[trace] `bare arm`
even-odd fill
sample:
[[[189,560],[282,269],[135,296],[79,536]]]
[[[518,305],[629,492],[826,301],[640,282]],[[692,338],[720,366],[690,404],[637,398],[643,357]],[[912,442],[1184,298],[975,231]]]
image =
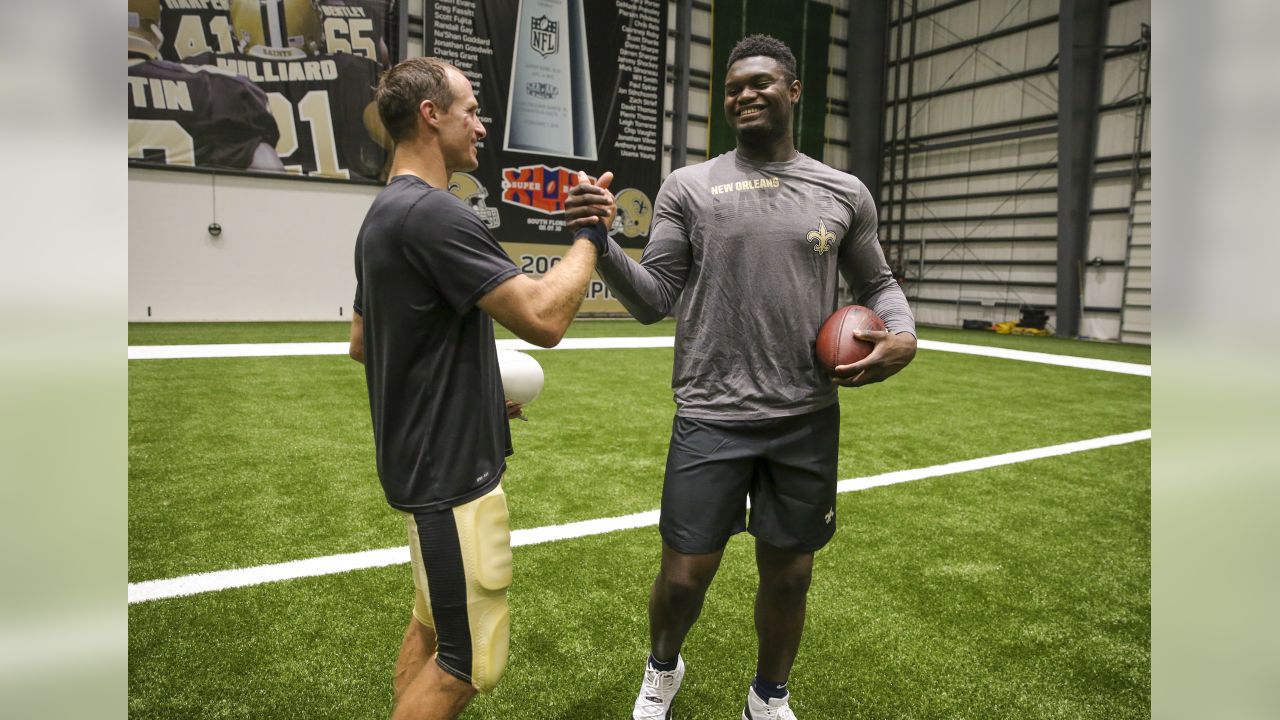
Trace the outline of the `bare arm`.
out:
[[[349,354],[352,359],[364,365],[363,324],[363,319],[361,314],[353,311],[350,335]]]
[[[597,256],[595,244],[589,239],[578,237],[560,261],[538,280],[522,274],[513,276],[479,299],[477,305],[495,320],[524,340],[542,347],[553,347],[559,343],[581,305]]]

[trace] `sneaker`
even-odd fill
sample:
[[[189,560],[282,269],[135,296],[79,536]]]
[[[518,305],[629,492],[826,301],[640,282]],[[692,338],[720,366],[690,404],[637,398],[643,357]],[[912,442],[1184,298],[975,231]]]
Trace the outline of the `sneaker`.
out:
[[[790,693],[783,697],[772,699],[766,702],[759,697],[753,687],[749,687],[747,700],[742,713],[742,720],[798,720],[789,706]]]
[[[661,671],[649,666],[647,660],[643,683],[634,705],[632,716],[633,720],[669,720],[672,716],[673,699],[680,687],[685,671],[685,667],[682,657],[678,656],[676,669],[669,671]]]

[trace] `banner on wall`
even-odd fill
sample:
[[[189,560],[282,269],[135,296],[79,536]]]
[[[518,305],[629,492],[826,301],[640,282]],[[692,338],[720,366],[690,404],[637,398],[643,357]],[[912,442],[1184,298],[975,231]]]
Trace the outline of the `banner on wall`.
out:
[[[564,227],[564,201],[579,169],[593,176],[613,170],[618,213],[610,235],[635,257],[647,242],[661,171],[665,95],[667,0],[618,0],[606,3],[574,0],[426,0],[424,52],[456,65],[472,82],[488,134],[478,152],[480,165],[474,172],[454,174],[449,189],[473,207],[524,272],[539,276],[557,262],[571,239]],[[583,312],[624,312],[598,279],[589,286]]]
[[[398,55],[397,0],[128,0],[128,55],[129,159],[135,164],[284,173],[326,179],[376,181],[383,177],[387,156],[372,100],[379,75]]]

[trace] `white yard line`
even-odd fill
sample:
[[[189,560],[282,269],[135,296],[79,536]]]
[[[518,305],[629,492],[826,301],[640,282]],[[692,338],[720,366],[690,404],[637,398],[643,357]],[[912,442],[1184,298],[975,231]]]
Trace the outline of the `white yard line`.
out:
[[[128,584],[128,600],[130,604],[307,577],[313,577],[410,562],[407,547],[394,547],[367,551],[313,558],[248,568],[209,572],[168,579],[152,580]],[[1147,440],[1151,439],[1151,429],[938,465],[840,481],[836,490],[841,493],[1001,466]],[[654,510],[625,516],[596,519],[539,528],[512,531],[512,545],[516,547],[609,533],[621,530],[655,526],[658,521],[659,511]]]
[[[134,360],[339,355],[348,354],[348,344],[344,342],[319,343],[217,344],[150,346],[128,346],[128,360]],[[1151,366],[1073,356],[926,340],[919,340],[919,349],[957,353],[1143,376],[1151,376]],[[552,350],[658,348],[674,348],[674,336],[655,336],[648,337],[569,338],[564,340]],[[499,349],[540,351],[544,349],[517,339],[496,340]]]
[[[1140,364],[1081,357],[994,347],[925,340],[918,340],[919,349],[932,350],[1038,363],[1151,377],[1151,366]]]

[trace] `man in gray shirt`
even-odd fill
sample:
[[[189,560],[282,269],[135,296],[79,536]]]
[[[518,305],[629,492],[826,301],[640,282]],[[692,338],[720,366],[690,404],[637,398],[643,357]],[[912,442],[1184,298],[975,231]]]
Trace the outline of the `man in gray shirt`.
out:
[[[730,535],[746,530],[754,536],[760,581],[755,608],[759,660],[741,717],[794,719],[786,685],[800,642],[814,553],[834,535],[839,416],[836,385],[857,386],[882,381],[905,367],[916,354],[915,326],[908,304],[885,262],[878,240],[875,202],[860,180],[797,152],[793,142],[793,113],[801,91],[791,50],[775,38],[755,34],[742,40],[730,53],[725,88],[725,115],[737,138],[737,149],[701,164],[672,171],[658,194],[650,238],[638,264],[613,243],[596,267],[614,294],[640,322],[655,323],[675,308],[677,320],[673,385],[677,409],[667,463],[661,511],[662,561],[649,601],[651,654],[633,712],[634,719],[668,718],[685,670],[679,649],[700,611]],[[870,356],[829,376],[815,361],[814,346],[820,324],[835,308],[838,270],[845,277],[858,300],[882,316],[889,330],[862,334],[876,348]],[[584,183],[570,193],[569,207],[601,201],[606,191]],[[746,498],[751,500],[750,522],[746,521]]]

